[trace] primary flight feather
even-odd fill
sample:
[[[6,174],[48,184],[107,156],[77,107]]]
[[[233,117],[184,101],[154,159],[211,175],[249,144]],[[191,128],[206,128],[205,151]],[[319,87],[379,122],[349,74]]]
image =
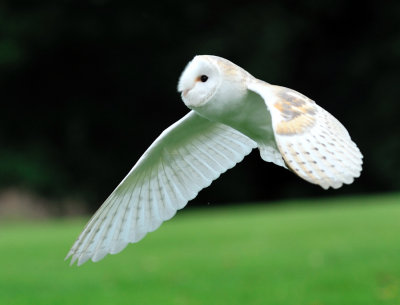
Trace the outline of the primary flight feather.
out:
[[[139,242],[148,232],[156,230],[162,222],[171,218],[203,189],[208,186],[224,172],[242,160],[254,148],[258,147],[262,159],[289,169],[308,182],[319,185],[325,189],[339,187],[353,182],[354,178],[359,176],[362,169],[362,155],[344,127],[339,121],[309,98],[294,90],[269,84],[255,78],[243,69],[229,61],[217,56],[204,55],[195,57],[187,66],[179,79],[178,88],[184,102],[191,112],[162,132],[90,220],[68,253],[67,258],[71,257],[71,265],[76,261],[79,266],[90,259],[96,263],[106,255],[118,253],[129,243]]]

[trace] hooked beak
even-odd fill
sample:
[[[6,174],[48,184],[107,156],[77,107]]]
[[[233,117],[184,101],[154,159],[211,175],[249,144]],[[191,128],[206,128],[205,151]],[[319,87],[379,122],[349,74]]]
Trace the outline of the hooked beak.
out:
[[[196,84],[196,83],[200,81],[200,77],[197,77],[193,85],[189,88],[182,91],[182,96],[185,97],[186,97],[186,96],[189,92]]]
[[[186,96],[191,89],[185,89],[187,90],[183,90],[182,93],[183,97],[187,97]]]

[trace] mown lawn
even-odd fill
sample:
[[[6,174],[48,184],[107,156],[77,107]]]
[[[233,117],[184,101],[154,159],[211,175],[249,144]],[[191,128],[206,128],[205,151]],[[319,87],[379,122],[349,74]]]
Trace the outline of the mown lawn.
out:
[[[355,305],[400,304],[400,194],[393,195],[281,202],[271,205],[245,205],[223,208],[208,206],[203,209],[181,212],[170,221],[136,245],[131,245],[120,254],[107,257],[99,263],[89,262],[80,267],[71,267],[63,259],[87,220],[83,219],[34,222],[4,222],[0,224],[0,304],[8,305],[17,304],[82,304],[193,305],[204,304],[233,305],[255,304],[294,305]]]

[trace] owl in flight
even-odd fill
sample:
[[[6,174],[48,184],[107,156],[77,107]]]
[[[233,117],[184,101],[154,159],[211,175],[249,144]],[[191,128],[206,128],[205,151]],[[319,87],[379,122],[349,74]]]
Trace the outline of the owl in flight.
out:
[[[217,56],[204,55],[195,57],[185,68],[178,83],[178,89],[185,105],[192,110],[181,119],[163,131],[141,157],[127,175],[93,216],[68,253],[67,258],[71,257],[71,265],[76,261],[79,266],[90,259],[95,262],[101,260],[105,255],[118,253],[130,243],[138,242],[149,232],[156,230],[162,222],[171,218],[203,189],[250,153],[253,148],[258,148],[262,159],[286,168],[305,180],[326,189],[339,187],[353,182],[354,178],[359,176],[362,169],[362,155],[345,128],[339,121],[309,98],[294,90],[270,84],[257,79],[240,67],[225,59]]]

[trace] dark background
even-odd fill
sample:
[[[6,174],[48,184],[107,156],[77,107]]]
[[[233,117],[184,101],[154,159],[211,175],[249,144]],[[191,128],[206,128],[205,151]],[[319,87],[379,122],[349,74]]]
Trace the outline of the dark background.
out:
[[[84,199],[92,208],[98,206],[121,180],[152,141],[167,127],[188,112],[176,90],[177,80],[188,61],[196,54],[210,54],[222,56],[241,66],[255,76],[268,82],[292,88],[308,96],[337,117],[347,128],[364,155],[364,168],[361,178],[337,191],[326,191],[302,181],[293,174],[274,165],[263,162],[255,151],[241,163],[200,194],[194,203],[210,202],[214,204],[248,201],[272,200],[278,198],[323,196],[396,191],[400,191],[400,69],[400,2],[352,1],[233,1],[224,4],[213,1],[176,2],[83,0],[79,1],[29,1],[3,0],[0,5],[0,189],[15,187],[28,190],[49,198],[75,197]]]

